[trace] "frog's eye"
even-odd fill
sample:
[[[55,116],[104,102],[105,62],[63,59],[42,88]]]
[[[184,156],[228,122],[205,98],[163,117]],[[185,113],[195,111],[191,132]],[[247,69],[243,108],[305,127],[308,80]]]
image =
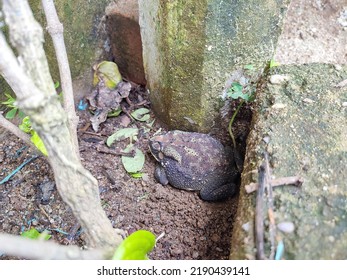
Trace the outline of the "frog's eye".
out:
[[[161,150],[161,146],[159,142],[153,142],[151,145],[154,150],[159,151]]]

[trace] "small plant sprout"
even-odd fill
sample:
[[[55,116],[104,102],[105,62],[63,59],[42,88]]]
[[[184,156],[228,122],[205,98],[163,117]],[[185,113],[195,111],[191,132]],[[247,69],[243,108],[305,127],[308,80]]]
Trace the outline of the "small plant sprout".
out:
[[[244,103],[245,102],[252,102],[254,99],[254,91],[242,85],[238,82],[233,82],[230,88],[227,93],[227,96],[233,99],[238,100],[236,99],[241,99],[241,101],[235,111],[230,121],[229,120],[228,130],[233,143],[234,148],[236,148],[236,143],[235,138],[232,132],[232,125],[234,121],[237,114]]]
[[[7,100],[2,102],[1,104],[6,105],[10,110],[6,113],[5,118],[9,119],[13,119],[17,114],[19,118],[22,119],[26,116],[25,115],[15,104],[16,98],[12,97],[9,93],[5,93],[5,95],[7,98]]]
[[[30,139],[31,141],[35,146],[43,155],[48,156],[47,150],[46,149],[42,140],[34,129],[32,129],[30,119],[27,115],[24,119],[23,117],[22,123],[19,125],[19,129],[26,133],[31,134],[31,138]]]
[[[31,136],[30,140],[41,153],[46,156],[48,155],[47,151],[43,143],[43,142],[37,133],[32,127],[31,125],[30,118],[27,116],[17,107],[16,102],[16,98],[12,97],[9,93],[5,93],[7,100],[1,103],[2,104],[6,105],[6,106],[11,109],[6,113],[5,117],[8,119],[12,119],[16,117],[17,115],[22,121],[23,122],[19,125],[19,129],[26,133],[31,134]],[[59,81],[54,84],[55,89],[57,89],[60,85]],[[62,99],[62,93],[61,91],[58,95],[59,100],[61,101]]]
[[[277,62],[273,59],[271,59],[269,63],[269,67],[270,69],[274,67],[276,67],[280,65],[281,64]]]

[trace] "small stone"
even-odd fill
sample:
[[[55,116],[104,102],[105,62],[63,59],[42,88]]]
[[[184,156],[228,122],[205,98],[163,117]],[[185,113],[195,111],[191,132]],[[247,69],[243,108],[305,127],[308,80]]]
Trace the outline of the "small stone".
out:
[[[193,260],[194,259],[197,259],[199,257],[199,253],[196,251],[194,251],[192,255]]]
[[[277,225],[277,226],[280,231],[287,233],[292,233],[295,229],[295,227],[293,223],[291,222],[282,222]]]
[[[242,225],[242,229],[247,232],[250,230],[250,225],[248,221],[247,223],[246,223]]]
[[[347,102],[343,102],[342,105],[343,107],[347,107]]]
[[[282,103],[274,103],[276,104],[272,105],[272,108],[275,109],[282,109],[286,107],[287,107],[287,105]]]
[[[306,98],[302,100],[304,101],[303,102],[310,104],[314,103],[315,101],[311,99],[307,98]]]
[[[263,139],[263,140],[267,145],[270,141],[270,137],[269,136],[265,136]]]
[[[285,82],[290,80],[290,77],[287,75],[283,75],[275,74],[270,76],[270,83],[273,84],[277,84],[279,85],[284,83]]]
[[[333,243],[335,240],[334,236],[330,236],[329,235],[328,240]]]

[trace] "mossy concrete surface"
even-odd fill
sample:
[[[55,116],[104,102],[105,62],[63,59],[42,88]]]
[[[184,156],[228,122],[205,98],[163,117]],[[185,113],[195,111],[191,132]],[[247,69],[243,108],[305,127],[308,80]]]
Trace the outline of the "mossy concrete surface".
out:
[[[235,70],[248,64],[252,64],[257,69],[262,69],[272,57],[281,29],[284,12],[289,1],[285,0],[249,1],[228,1],[210,0],[198,1],[190,0],[186,1],[176,0],[161,1],[157,0],[139,0],[140,23],[143,47],[144,66],[153,108],[159,118],[172,129],[203,131],[209,131],[214,124],[220,106],[222,93],[227,81]]]
[[[347,90],[347,86],[340,82],[347,80],[347,66],[337,66],[325,64],[310,64],[299,66],[280,66],[271,70],[271,82],[265,81],[257,92],[256,107],[253,117],[253,126],[249,136],[241,189],[238,212],[233,234],[230,258],[235,259],[252,259],[255,255],[254,230],[255,194],[246,194],[243,186],[257,180],[257,176],[252,171],[257,170],[263,159],[263,152],[268,152],[273,175],[277,178],[298,175],[304,179],[303,187],[283,186],[274,188],[274,210],[276,223],[292,222],[296,229],[289,234],[277,230],[277,237],[283,240],[285,247],[283,259],[347,259]],[[268,256],[270,245],[267,230],[265,236],[265,252]]]
[[[78,91],[82,88],[86,88],[90,87],[92,80],[91,72],[93,64],[99,59],[105,49],[110,48],[106,43],[106,35],[103,31],[103,17],[105,12],[105,8],[112,0],[69,0],[67,1],[54,1],[60,21],[64,27],[64,38],[71,70],[72,77],[75,83],[74,88],[74,92]],[[45,31],[45,44],[44,44],[51,73],[53,77],[54,81],[60,81],[59,72],[52,41],[47,31]],[[35,18],[38,20],[45,30],[46,24],[45,16],[41,4],[41,0],[29,0],[30,5],[33,10]]]
[[[60,22],[64,25],[64,37],[73,83],[75,98],[77,100],[85,95],[90,90],[92,82],[92,66],[97,60],[106,59],[110,52],[110,44],[108,43],[104,18],[106,5],[115,2],[111,0],[68,0],[64,1],[54,1]],[[41,0],[28,0],[35,18],[42,26],[44,31],[44,46],[49,65],[51,75],[52,75],[54,82],[60,82],[59,71],[52,40],[46,29],[47,25],[43,9],[41,5]],[[11,92],[11,90],[4,80],[0,77],[0,100],[4,100],[3,92]]]

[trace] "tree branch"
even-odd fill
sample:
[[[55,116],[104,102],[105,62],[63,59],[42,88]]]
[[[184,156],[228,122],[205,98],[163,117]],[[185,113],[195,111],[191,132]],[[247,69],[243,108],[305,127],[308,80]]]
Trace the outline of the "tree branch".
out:
[[[82,165],[79,158],[75,152],[72,144],[71,135],[67,126],[67,119],[55,92],[52,80],[49,74],[47,61],[42,47],[43,37],[42,29],[34,19],[27,1],[21,0],[3,0],[3,9],[5,16],[5,20],[10,29],[10,38],[19,55],[18,62],[10,48],[6,43],[4,37],[0,32],[0,71],[8,83],[16,93],[18,106],[29,116],[33,127],[37,132],[44,143],[49,155],[50,163],[54,173],[57,188],[63,200],[71,209],[85,231],[88,247],[107,249],[111,251],[122,242],[121,234],[116,234],[101,205],[98,185],[97,181]]]
[[[0,126],[1,126],[19,138],[23,141],[28,145],[29,145],[35,149],[37,148],[32,144],[32,143],[30,140],[30,136],[22,131],[18,127],[8,120],[3,116],[2,112],[0,112]]]
[[[0,252],[7,255],[11,256],[15,256],[20,258],[33,259],[67,260],[96,260],[109,259],[111,256],[107,254],[107,252],[100,250],[82,250],[76,246],[65,246],[56,244],[51,241],[46,241],[34,240],[26,238],[19,236],[15,236],[8,234],[0,234]]]
[[[53,0],[42,0],[42,5],[46,16],[47,24],[47,29],[49,33],[52,38],[56,54],[60,75],[60,77],[63,95],[63,106],[68,118],[68,126],[71,136],[75,151],[79,158],[78,140],[77,133],[77,127],[79,119],[75,112],[75,108],[70,67],[69,66],[63,34],[63,26],[59,20],[55,7]]]

